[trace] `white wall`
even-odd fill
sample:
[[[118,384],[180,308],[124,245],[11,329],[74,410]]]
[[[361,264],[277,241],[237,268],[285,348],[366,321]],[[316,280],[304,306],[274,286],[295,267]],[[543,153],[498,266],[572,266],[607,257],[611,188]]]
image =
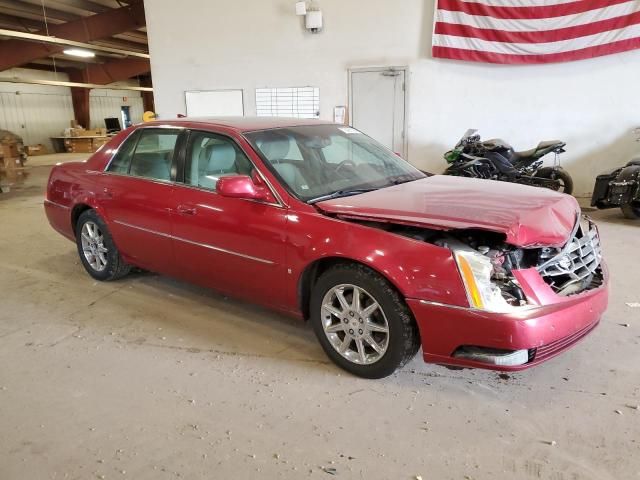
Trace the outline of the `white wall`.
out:
[[[146,0],[145,5],[150,46],[156,110],[162,118],[175,118],[177,113],[185,113],[184,91],[243,88],[245,92],[245,111],[247,115],[255,114],[255,88],[267,86],[319,86],[322,118],[331,119],[334,106],[348,104],[348,67],[408,65],[410,70],[408,130],[409,140],[409,160],[417,166],[438,172],[446,168],[441,154],[452,146],[467,128],[479,128],[484,136],[506,138],[518,149],[531,149],[539,140],[560,138],[569,144],[562,161],[576,180],[576,193],[581,196],[588,195],[598,172],[621,163],[637,149],[630,132],[640,121],[640,51],[578,62],[541,66],[497,66],[431,59],[430,55],[433,9],[433,0],[319,0],[325,19],[324,32],[314,35],[304,31],[301,18],[294,15],[294,0],[191,0],[187,5],[169,0]],[[178,17],[180,35],[167,35],[175,30]]]
[[[50,137],[62,135],[74,117],[70,88],[64,87],[0,82],[0,129],[5,129],[20,135],[27,145],[44,144],[51,149]],[[91,125],[85,128],[95,128],[104,127],[104,118],[113,117],[120,118],[120,108],[124,105],[131,106],[132,121],[139,124],[142,120],[143,107],[141,93],[136,91],[105,89],[93,89],[90,93],[90,105]],[[1,73],[2,77],[16,77],[27,80],[35,79],[46,80],[69,81],[67,74],[25,69],[12,69]],[[138,82],[133,80],[111,84],[122,86],[138,86]]]

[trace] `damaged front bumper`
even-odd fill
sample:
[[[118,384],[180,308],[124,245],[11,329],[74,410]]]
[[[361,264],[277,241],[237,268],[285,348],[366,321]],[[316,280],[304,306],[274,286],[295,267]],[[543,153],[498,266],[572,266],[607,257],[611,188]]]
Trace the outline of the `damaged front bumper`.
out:
[[[608,272],[605,264],[601,264],[603,281],[599,287],[571,296],[561,296],[556,294],[534,269],[518,272],[518,278],[529,299],[533,298],[536,305],[516,309],[508,313],[494,313],[476,309],[447,305],[416,299],[406,299],[417,322],[421,335],[424,361],[433,363],[507,371],[515,371],[529,368],[556,356],[582,339],[596,327],[608,303]]]

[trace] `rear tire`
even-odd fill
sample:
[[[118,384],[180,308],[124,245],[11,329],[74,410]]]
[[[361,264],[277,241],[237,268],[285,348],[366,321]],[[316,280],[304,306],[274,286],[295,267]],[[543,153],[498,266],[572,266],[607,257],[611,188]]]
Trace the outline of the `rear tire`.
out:
[[[561,184],[560,188],[552,190],[570,195],[573,192],[574,186],[572,178],[568,172],[561,168],[556,169],[551,167],[546,167],[538,170],[535,175],[537,177],[548,179],[558,180]]]
[[[313,329],[327,356],[338,366],[359,377],[374,379],[386,377],[412,359],[420,348],[420,337],[415,320],[401,296],[385,279],[367,267],[357,264],[340,264],[330,268],[321,275],[313,288],[310,304],[310,316]]]
[[[106,224],[95,210],[86,210],[79,216],[76,226],[76,241],[79,257],[87,273],[95,279],[102,281],[112,281],[124,277],[130,272],[131,266],[124,262],[109,232]]]
[[[640,219],[640,206],[634,206],[631,204],[628,204],[621,206],[621,209],[623,214],[625,218],[632,219],[636,219],[634,220]]]

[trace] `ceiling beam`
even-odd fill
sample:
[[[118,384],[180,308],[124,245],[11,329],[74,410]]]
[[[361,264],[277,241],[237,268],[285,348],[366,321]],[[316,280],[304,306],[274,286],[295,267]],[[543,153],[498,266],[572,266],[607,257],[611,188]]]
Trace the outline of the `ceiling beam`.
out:
[[[31,4],[15,0],[0,0],[0,11],[16,16],[42,20],[43,14],[42,4],[36,5]],[[70,22],[78,19],[78,15],[77,15],[46,7],[45,3],[45,11],[48,20],[55,22]]]
[[[110,7],[87,0],[45,0],[45,6],[47,9],[52,8],[60,11],[83,16],[89,12],[92,13],[102,13],[111,9]],[[22,2],[36,5],[42,8],[42,0],[19,0]]]
[[[52,45],[61,49],[70,46],[115,54],[140,57],[141,58],[149,58],[148,53],[143,53],[119,49],[82,42],[38,34],[23,32],[18,32],[4,29],[0,29],[0,36],[5,36],[21,40],[41,42]],[[0,53],[2,50],[2,43],[0,43]]]
[[[6,14],[0,13],[0,26],[3,28],[7,28],[15,30],[22,30],[28,32],[36,30],[39,30],[43,28],[43,22],[35,20],[27,19]]]
[[[145,25],[144,6],[142,2],[137,2],[130,5],[62,24],[49,26],[49,35],[75,42],[87,43],[93,40],[103,39]],[[18,39],[0,42],[0,71],[8,69],[62,51],[65,47],[61,45],[54,45],[35,43],[26,44]]]
[[[19,77],[0,77],[0,83],[13,83],[32,84],[39,85],[60,86],[89,89],[101,88],[105,88],[106,85],[102,85],[87,83],[46,80],[26,79],[22,79]],[[113,86],[109,85],[106,88],[113,90],[120,90],[139,91],[146,92],[154,90],[149,87],[121,86]]]
[[[148,59],[135,58],[126,58],[111,61],[106,63],[90,65],[82,71],[86,74],[86,81],[89,83],[103,85],[124,80],[141,75],[146,74],[150,72],[150,63]]]

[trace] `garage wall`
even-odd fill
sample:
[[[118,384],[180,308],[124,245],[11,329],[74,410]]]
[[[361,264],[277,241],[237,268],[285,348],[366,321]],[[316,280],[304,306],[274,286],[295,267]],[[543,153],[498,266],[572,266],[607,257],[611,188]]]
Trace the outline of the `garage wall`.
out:
[[[9,130],[21,136],[26,144],[43,144],[51,149],[50,137],[62,135],[74,117],[70,88],[64,87],[11,83],[0,83],[0,129]],[[124,105],[130,105],[133,123],[142,122],[143,106],[141,93],[136,91],[104,89],[92,89],[90,95],[91,125],[86,128],[104,127],[104,118],[115,117],[120,118],[120,108]],[[67,74],[42,71],[25,69],[12,69],[2,73],[2,76],[46,80],[69,81]],[[112,84],[123,86],[138,86],[138,81],[133,80]]]
[[[325,19],[325,31],[314,36],[302,28],[302,18],[294,16],[294,0],[275,0],[255,2],[192,0],[188,8],[169,0],[147,0],[145,4],[157,111],[162,118],[175,118],[177,113],[185,113],[184,91],[244,88],[246,115],[255,115],[255,87],[318,85],[320,89],[322,119],[332,119],[333,106],[348,104],[348,67],[408,65],[410,69],[408,126],[410,162],[438,173],[446,167],[441,154],[452,146],[467,128],[479,128],[484,137],[504,137],[518,149],[531,149],[539,140],[560,138],[568,142],[568,153],[563,156],[563,163],[576,179],[576,194],[583,196],[590,194],[596,173],[626,161],[638,147],[630,131],[640,123],[640,90],[636,84],[640,67],[640,51],[578,62],[543,66],[520,66],[514,67],[474,64],[430,58],[433,0],[319,0]],[[167,35],[175,29],[175,18],[181,18],[180,35]]]
[[[63,87],[7,83],[0,83],[0,129],[9,130],[21,136],[26,144],[44,144],[51,148],[49,137],[60,135],[74,117],[73,108],[69,88]],[[23,69],[14,69],[3,73],[3,76],[12,77],[16,76],[26,79],[39,79],[68,81],[68,75],[60,74],[56,77],[53,73]]]
[[[105,89],[92,89],[90,93],[90,114],[91,128],[104,128],[104,119],[113,117],[121,119],[121,107],[129,104],[131,117],[134,124],[142,122],[143,108],[143,103],[141,93],[136,91],[132,91]]]

